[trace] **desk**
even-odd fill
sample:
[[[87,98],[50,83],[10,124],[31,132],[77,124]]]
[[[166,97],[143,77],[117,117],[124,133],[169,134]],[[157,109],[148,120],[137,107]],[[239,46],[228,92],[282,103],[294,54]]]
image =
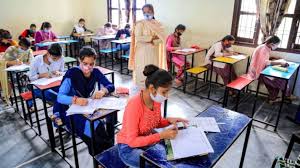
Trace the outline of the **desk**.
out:
[[[226,123],[222,125],[219,125],[221,132],[219,133],[208,133],[207,137],[212,146],[214,150],[214,153],[209,154],[206,156],[197,156],[178,160],[172,161],[167,161],[167,159],[165,146],[162,142],[160,145],[156,145],[156,148],[150,148],[145,151],[140,157],[141,161],[140,167],[145,167],[145,161],[158,167],[170,168],[172,167],[203,168],[213,167],[226,152],[234,143],[238,139],[242,133],[246,130],[246,135],[241,156],[239,167],[241,168],[243,165],[252,124],[252,119],[243,114],[231,111],[214,105],[210,107],[196,116],[197,117],[214,117],[218,123]]]
[[[116,49],[119,44],[120,48],[121,54],[119,57],[120,57],[120,72],[122,75],[123,65],[123,60],[122,56],[125,55],[125,51],[124,50],[123,45],[130,44],[131,42],[131,38],[125,38],[127,39],[112,40],[111,42],[111,46],[113,49],[113,44],[117,45],[116,46]]]
[[[98,51],[97,52],[101,51],[100,50],[100,41],[103,40],[110,40],[115,39],[115,35],[107,35],[103,36],[95,36],[91,37],[91,43],[92,45],[91,46],[93,47],[93,40],[96,41],[97,41],[98,47]]]
[[[247,66],[249,64],[250,58],[249,56],[245,56],[247,57],[243,59],[238,59],[232,58],[228,56],[227,57],[221,56],[222,57],[217,57],[211,60],[211,64],[210,68],[211,72],[210,75],[209,84],[208,99],[220,103],[219,101],[224,97],[222,97],[218,100],[216,100],[210,99],[210,95],[212,82],[212,76],[214,65],[213,67],[214,62],[217,62],[226,64],[230,66],[230,70],[229,72],[230,76],[229,83],[231,82],[231,77],[232,69],[233,65],[247,58],[248,58]],[[247,72],[247,69],[246,70]]]
[[[191,55],[192,56],[192,60],[191,67],[195,66],[194,65],[194,55],[197,53],[203,52],[203,51],[207,52],[207,49],[195,49],[195,51],[184,52],[180,51],[174,51],[170,53],[170,70],[173,75],[174,71],[174,67],[172,62],[173,54],[176,54],[184,56],[184,70],[183,74],[186,74],[187,67],[186,66],[187,61],[187,57]],[[183,92],[185,93],[186,88],[186,84],[184,84],[183,87]],[[179,88],[178,86],[177,88]]]
[[[115,80],[114,77],[114,71],[108,69],[98,66],[94,67],[98,69],[99,69],[102,74],[107,75],[111,75],[111,79],[113,85]]]
[[[280,79],[285,80],[286,82],[284,91],[282,93],[282,99],[280,105],[279,111],[277,117],[275,125],[270,123],[258,120],[254,120],[265,124],[274,127],[274,131],[276,131],[278,126],[279,121],[283,105],[284,104],[285,94],[287,87],[289,79],[296,73],[296,78],[293,87],[292,91],[293,93],[296,84],[299,68],[299,64],[291,62],[288,62],[289,66],[287,68],[288,72],[284,72],[273,69],[272,66],[269,66],[264,69],[261,73],[260,75],[277,78]],[[252,111],[252,117],[254,117],[256,106],[257,99],[259,91],[259,86],[261,82],[262,81],[258,80],[258,83],[255,96],[255,100]]]
[[[71,66],[69,65],[71,64],[73,68],[73,64],[78,61],[74,58],[72,57],[63,57],[65,65],[67,65],[67,66],[69,70]]]
[[[48,47],[53,44],[57,44],[66,45],[66,46],[66,50],[65,55],[68,55],[68,53],[72,54],[72,49],[70,45],[74,43],[78,43],[80,41],[76,40],[61,40],[57,41],[54,41],[50,42],[38,43],[34,45],[37,47]],[[67,48],[68,45],[69,47],[69,50],[68,47]]]

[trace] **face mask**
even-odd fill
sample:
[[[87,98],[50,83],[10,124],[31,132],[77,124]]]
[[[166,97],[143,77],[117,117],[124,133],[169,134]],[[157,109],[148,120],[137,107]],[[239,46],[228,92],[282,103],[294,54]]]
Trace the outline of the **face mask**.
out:
[[[46,33],[50,32],[50,30],[46,29],[44,29],[45,34]]]
[[[84,27],[84,25],[83,24],[79,24],[79,27]]]
[[[22,49],[23,48],[18,48],[19,53],[23,53],[27,51]]]
[[[81,70],[85,73],[89,73],[92,72],[93,68],[93,66],[87,65],[83,65],[81,62],[80,66]]]
[[[225,48],[230,48],[231,46],[231,44],[227,44],[226,43]]]
[[[278,47],[278,45],[274,44],[272,44],[271,48],[272,50],[276,50]]]
[[[147,20],[152,20],[154,16],[151,14],[145,13],[144,15],[144,19]]]
[[[150,95],[150,96],[152,100],[158,103],[163,103],[166,99],[167,101],[167,98],[163,96],[158,93],[157,93],[155,97],[151,92]]]
[[[51,65],[54,61],[55,62],[49,55],[48,60],[50,63]]]
[[[177,35],[180,36],[183,34],[179,32],[178,33],[177,31]]]

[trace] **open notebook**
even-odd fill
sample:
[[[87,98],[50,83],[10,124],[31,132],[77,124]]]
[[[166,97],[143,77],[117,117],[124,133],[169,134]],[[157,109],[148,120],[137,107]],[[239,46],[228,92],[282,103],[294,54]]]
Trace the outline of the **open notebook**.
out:
[[[166,147],[167,151],[167,160],[173,160],[190,157],[195,156],[199,156],[206,155],[210,153],[213,153],[214,151],[206,136],[204,132],[201,128],[191,127],[186,128],[188,129],[184,129],[178,130],[178,133],[175,139],[171,140],[165,140]]]
[[[100,99],[88,99],[88,105],[86,106],[82,106],[74,104],[72,104],[66,112],[67,112],[67,115],[82,114],[92,114],[98,109],[107,109],[120,110],[124,109],[127,103],[127,99],[110,97],[104,97]]]
[[[41,78],[31,82],[31,84],[36,85],[41,85],[45,86],[50,84],[51,83],[58,81],[61,81],[63,79],[63,75],[61,75],[61,76],[49,78]]]
[[[191,52],[195,52],[197,50],[193,48],[183,48],[185,49],[176,50],[176,52],[187,52],[185,53]]]

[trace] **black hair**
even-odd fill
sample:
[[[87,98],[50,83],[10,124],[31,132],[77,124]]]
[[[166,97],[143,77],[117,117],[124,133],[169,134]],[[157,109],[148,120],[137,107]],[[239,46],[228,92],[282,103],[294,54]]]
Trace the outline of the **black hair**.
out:
[[[224,37],[223,38],[221,41],[223,42],[227,40],[228,41],[235,41],[235,37],[231,35],[227,35]]]
[[[30,27],[30,28],[35,27],[37,26],[35,24],[31,24]]]
[[[26,38],[22,38],[20,39],[18,44],[20,45],[18,46],[23,46],[29,48],[31,46],[31,42]]]
[[[272,36],[270,36],[267,38],[266,39],[263,43],[264,44],[276,44],[280,42],[281,41],[279,37],[274,35]]]
[[[105,24],[104,27],[112,27],[112,23],[109,22]]]
[[[165,70],[161,69],[156,66],[152,64],[148,64],[150,65],[146,65],[143,72],[144,76],[146,76],[146,78],[145,85],[147,89],[151,84],[157,89],[159,87],[170,87],[168,86],[172,85],[172,81],[173,79],[170,73]]]
[[[47,51],[48,51],[49,54],[55,57],[61,57],[62,55],[62,48],[59,44],[55,43],[56,44],[53,44],[49,47]]]
[[[154,8],[152,4],[145,4],[142,8],[142,12],[144,9],[145,8],[150,8],[148,9],[152,10],[153,14],[154,12]]]
[[[130,28],[130,24],[127,23],[124,28],[126,28],[124,29]]]
[[[51,28],[53,26],[48,22],[43,22],[41,28],[41,30],[44,30],[46,28]]]
[[[186,30],[186,26],[182,24],[180,24],[176,26],[175,31],[177,30],[181,30],[185,31]]]
[[[92,58],[96,59],[97,54],[94,48],[88,46],[86,47],[82,47],[84,48],[80,49],[79,54],[79,58],[81,61],[84,60],[85,57],[94,57]]]
[[[0,29],[0,39],[12,39],[12,37],[9,31],[8,30]]]
[[[85,19],[81,18],[80,18],[78,22],[85,22]]]

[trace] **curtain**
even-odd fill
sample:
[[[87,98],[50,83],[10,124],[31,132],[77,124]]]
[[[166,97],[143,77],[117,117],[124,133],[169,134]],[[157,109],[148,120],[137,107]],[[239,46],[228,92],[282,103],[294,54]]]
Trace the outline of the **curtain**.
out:
[[[125,5],[125,9],[126,23],[129,23],[130,19],[131,7],[131,1],[133,0],[124,0]]]
[[[284,17],[284,15],[288,9],[289,5],[291,0],[256,0],[256,2],[258,10],[258,15],[260,20],[260,24],[261,30],[263,34],[263,40],[267,37],[275,34],[281,22]]]

